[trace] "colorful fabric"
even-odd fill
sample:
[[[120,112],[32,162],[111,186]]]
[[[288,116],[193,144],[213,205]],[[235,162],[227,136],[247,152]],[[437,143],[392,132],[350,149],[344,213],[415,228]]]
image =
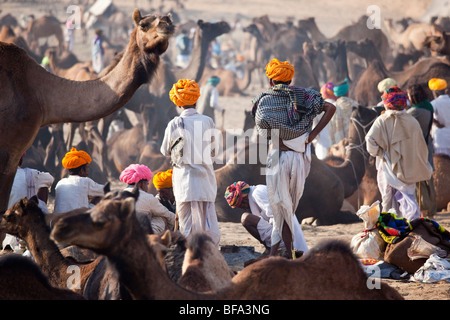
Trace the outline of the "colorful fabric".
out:
[[[72,169],[77,168],[85,164],[87,164],[91,162],[91,158],[87,152],[80,150],[76,150],[76,148],[72,148],[70,152],[66,153],[65,157],[62,160],[62,164],[64,168],[68,169]]]
[[[337,97],[335,96],[333,88],[335,87],[335,84],[331,82],[328,82],[321,87],[320,92],[323,98],[324,99],[328,99],[337,100]]]
[[[198,84],[193,80],[185,79],[181,79],[176,83],[175,83],[169,93],[170,100],[176,105],[180,107],[188,105],[194,105],[197,101],[200,95],[200,89]]]
[[[377,227],[382,238],[388,243],[396,243],[400,239],[407,235],[412,229],[410,222],[406,218],[398,217],[395,213],[387,212],[382,212],[378,218]]]
[[[403,110],[406,106],[407,102],[407,98],[406,93],[396,86],[394,86],[384,91],[383,95],[381,97],[386,108],[393,110]]]
[[[377,88],[380,93],[382,93],[386,90],[392,87],[397,86],[397,84],[395,80],[391,78],[386,78],[384,79],[378,83]]]
[[[323,111],[324,100],[319,92],[314,90],[291,86],[283,84],[279,84],[268,89],[253,100],[252,115],[255,119],[258,131],[263,137],[270,138],[270,129],[278,129],[280,138],[284,140],[290,140],[298,137],[311,130],[314,118]]]
[[[152,178],[152,173],[151,171],[147,166],[138,164],[131,164],[126,168],[122,171],[119,177],[120,180],[125,183],[130,184],[138,183],[139,181],[144,180],[150,181]]]
[[[442,235],[443,239],[445,239],[448,241],[450,241],[450,232],[444,228],[444,227],[434,220],[428,218],[422,217],[420,218],[418,218],[418,219],[432,223],[436,230]]]
[[[283,62],[281,62],[277,59],[273,59],[265,66],[266,74],[269,78],[274,80],[277,81],[286,82],[291,81],[294,75],[295,71],[294,67],[288,62],[287,61]]]
[[[367,266],[365,265],[374,265],[379,262],[383,260],[381,260],[370,258],[363,258],[365,259],[360,259],[360,261],[363,265]]]
[[[344,96],[348,92],[349,88],[348,79],[346,78],[343,83],[342,83],[338,85],[334,86],[333,91],[335,96],[338,97]]]
[[[173,184],[172,183],[172,179],[173,169],[169,169],[169,170],[156,173],[153,178],[153,183],[156,189],[172,188]]]
[[[247,197],[250,191],[250,187],[246,182],[242,181],[238,181],[227,187],[226,191],[224,196],[228,204],[233,208],[239,207],[241,205],[243,198]]]
[[[429,80],[428,85],[430,89],[434,91],[438,91],[443,90],[447,88],[447,83],[445,79],[433,78]]]

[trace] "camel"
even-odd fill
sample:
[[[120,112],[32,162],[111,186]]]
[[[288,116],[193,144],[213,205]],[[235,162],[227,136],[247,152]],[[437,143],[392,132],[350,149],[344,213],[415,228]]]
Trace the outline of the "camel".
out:
[[[23,49],[11,44],[0,43],[0,81],[2,85],[2,93],[0,97],[0,109],[2,113],[0,119],[0,135],[2,139],[0,143],[0,195],[0,211],[6,210],[10,190],[21,155],[30,147],[40,128],[46,125],[67,122],[83,122],[97,120],[114,112],[126,104],[137,89],[144,83],[150,81],[160,61],[160,57],[167,49],[170,37],[175,29],[169,16],[157,17],[153,15],[142,16],[137,8],[132,15],[136,27],[121,59],[109,73],[95,80],[87,81],[73,81],[61,78],[50,74],[28,56]]]
[[[58,48],[61,53],[64,49],[64,36],[62,27],[63,25],[56,17],[52,16],[43,16],[39,18],[31,20],[27,26],[24,32],[25,37],[28,43],[38,42],[40,38],[47,38],[53,36],[55,36],[58,44]]]
[[[0,300],[83,300],[82,296],[70,290],[66,289],[57,288],[51,285],[46,277],[42,272],[37,264],[28,258],[14,254],[8,254],[0,257],[0,286],[3,290],[0,290]]]
[[[272,257],[258,261],[246,267],[232,279],[231,284],[215,293],[198,293],[188,290],[171,280],[161,267],[154,253],[153,249],[145,239],[146,235],[140,227],[135,216],[135,196],[131,196],[118,200],[105,198],[86,214],[74,215],[58,220],[52,231],[51,237],[59,243],[70,243],[91,249],[107,256],[111,264],[119,274],[120,280],[133,299],[139,300],[148,299],[164,300],[231,299],[256,300],[271,299],[403,299],[398,292],[385,283],[381,283],[378,290],[370,290],[367,285],[368,278],[349,246],[338,242],[330,243],[322,247],[314,248],[297,260],[289,260],[279,257]],[[295,278],[295,285],[291,284]]]
[[[445,210],[449,207],[448,205],[450,202],[450,192],[449,188],[450,184],[449,174],[450,157],[445,154],[434,154],[433,159],[435,170],[433,173],[433,178],[436,194],[436,200],[437,210]]]
[[[27,42],[22,36],[18,36],[10,26],[3,26],[0,30],[0,42],[11,43],[16,45],[25,50],[28,55],[34,59],[37,63],[41,62],[42,58],[33,52]]]
[[[393,43],[395,52],[401,49],[405,50],[406,52],[421,51],[424,49],[424,44],[426,37],[433,36],[443,31],[441,27],[435,24],[430,23],[422,22],[413,23],[407,26],[405,30],[401,32],[397,32],[393,26],[393,19],[385,19],[385,25],[390,39]]]
[[[364,58],[368,66],[350,92],[350,96],[360,103],[360,105],[369,106],[376,105],[380,100],[380,92],[378,92],[377,86],[380,81],[388,77],[395,79],[398,86],[404,89],[413,84],[424,84],[427,89],[427,84],[429,79],[434,78],[442,78],[450,81],[450,65],[444,63],[440,60],[435,58],[428,58],[420,60],[406,70],[397,72],[387,70],[375,45],[370,39],[356,42],[352,41],[347,42],[347,50],[355,53]]]
[[[425,48],[429,48],[433,56],[441,57],[442,61],[446,63],[450,64],[450,32],[442,32],[432,36],[426,37],[423,44]]]
[[[90,263],[79,263],[70,257],[64,257],[55,243],[50,240],[50,231],[43,213],[37,205],[37,198],[33,196],[30,200],[24,198],[18,202],[1,216],[0,224],[0,228],[10,234],[19,237],[25,241],[28,249],[32,255],[34,260],[39,266],[43,273],[47,276],[50,283],[54,287],[67,289],[69,285],[74,284],[73,291],[90,299],[112,299],[120,297],[118,285],[115,281],[114,274],[106,271],[103,257],[99,257]],[[78,267],[80,276],[78,285],[73,282],[73,272],[67,272],[72,269]],[[97,291],[86,289],[87,283],[96,284],[95,288]],[[72,214],[78,212],[84,212],[85,208],[67,214]],[[94,280],[90,279],[93,275],[100,278]]]
[[[346,190],[345,197],[357,212],[361,205],[370,205],[377,200],[381,200],[381,196],[378,187],[376,177],[376,170],[373,157],[368,154],[365,147],[365,136],[379,113],[375,110],[360,106],[352,112],[349,137],[330,147],[329,151],[329,155],[324,161],[332,166],[337,166],[334,172],[338,174],[343,182]],[[354,172],[346,173],[341,169],[345,164],[346,161],[354,168]]]

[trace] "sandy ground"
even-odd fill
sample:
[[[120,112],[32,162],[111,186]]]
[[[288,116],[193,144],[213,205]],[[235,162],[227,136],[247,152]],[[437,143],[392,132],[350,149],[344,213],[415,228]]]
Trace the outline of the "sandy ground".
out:
[[[415,19],[421,19],[432,0],[339,0],[318,0],[314,1],[298,0],[288,0],[278,1],[276,6],[271,0],[184,0],[184,10],[178,12],[183,19],[203,19],[209,21],[224,19],[231,23],[238,17],[244,25],[252,18],[266,14],[270,14],[270,19],[274,21],[284,21],[288,18],[300,19],[312,16],[316,17],[317,24],[325,35],[332,36],[342,27],[355,21],[362,15],[367,13],[368,6],[375,5],[379,7],[382,18],[392,18],[411,17]],[[446,282],[428,284],[403,281],[384,280],[399,291],[406,300],[448,300],[450,296],[450,285]],[[362,222],[348,225],[320,226],[302,225],[303,230],[308,246],[312,247],[321,241],[327,239],[338,239],[350,242],[351,238],[363,229]],[[220,103],[227,109],[223,123],[225,128],[242,128],[243,122],[243,111],[249,109],[251,99],[260,89],[249,89],[243,97],[220,97]],[[221,246],[230,245],[252,247],[256,253],[262,253],[264,249],[239,223],[220,223],[221,241]],[[41,5],[34,5],[23,2],[7,2],[0,5],[5,13],[10,12],[16,15],[34,13],[38,18],[50,9],[63,19],[68,16],[64,11],[69,3],[54,1]],[[113,2],[131,14],[134,7],[139,7],[144,11],[149,9],[148,2],[140,0],[130,1],[121,0]],[[88,59],[90,49],[76,38],[75,51],[80,59]],[[440,213],[434,218],[446,228],[450,230],[450,213]],[[166,0],[166,9],[174,7],[175,1]]]

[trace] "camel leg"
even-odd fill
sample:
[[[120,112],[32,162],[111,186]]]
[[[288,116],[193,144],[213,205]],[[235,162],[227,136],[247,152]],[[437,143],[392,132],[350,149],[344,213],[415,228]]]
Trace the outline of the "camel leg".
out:
[[[2,213],[8,209],[9,196],[12,186],[16,172],[19,161],[19,159],[16,161],[10,158],[10,154],[4,150],[0,150],[0,194],[5,195],[0,198],[0,213]],[[16,162],[16,166],[11,166],[11,163],[13,163]]]

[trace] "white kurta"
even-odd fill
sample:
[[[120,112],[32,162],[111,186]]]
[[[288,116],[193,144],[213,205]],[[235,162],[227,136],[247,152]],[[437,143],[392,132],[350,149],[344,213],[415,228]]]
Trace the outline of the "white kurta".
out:
[[[220,238],[220,233],[214,204],[217,192],[217,186],[211,154],[211,138],[215,131],[215,126],[213,120],[209,117],[200,114],[194,109],[186,109],[180,115],[182,118],[184,126],[182,133],[184,138],[183,159],[182,164],[173,167],[173,190],[177,206],[177,212],[179,219],[180,232],[187,237],[193,232],[198,231],[204,231],[209,234],[218,246]],[[171,141],[179,135],[179,119],[176,117],[170,121],[165,131],[165,135],[160,150],[163,155],[170,156],[169,146]]]
[[[267,190],[267,186],[263,185],[257,185],[255,186],[250,186],[249,199],[249,205],[252,214],[261,218],[257,225],[257,229],[263,242],[269,247],[273,244],[271,242],[274,220],[268,197]],[[293,220],[294,226],[294,238],[293,245],[295,249],[302,251],[306,253],[308,249],[301,227],[296,216],[295,215]],[[283,240],[279,246],[284,247],[284,243]]]
[[[442,153],[446,154],[450,157],[450,97],[447,95],[442,95],[430,102],[432,103],[434,110],[434,119],[444,126],[443,128],[439,128],[435,125],[432,126],[432,133],[433,141],[434,153]]]
[[[272,209],[274,220],[274,228],[272,234],[272,245],[281,241],[281,230],[285,221],[288,225],[290,230],[295,236],[294,222],[295,212],[304,190],[305,181],[310,171],[311,159],[311,154],[310,145],[306,143],[309,134],[305,134],[297,138],[290,140],[284,140],[283,144],[296,151],[281,151],[274,149],[270,150],[268,156],[268,162],[266,175],[267,189],[269,201]]]
[[[175,224],[175,214],[167,209],[155,196],[142,190],[139,190],[139,195],[135,207],[136,212],[140,212],[146,214],[151,213],[151,224],[153,231],[157,234],[161,234],[168,228],[172,228]],[[128,187],[125,190],[132,192],[133,187]],[[167,219],[168,225],[167,227],[163,218]]]
[[[84,207],[88,208],[93,207],[89,203],[90,198],[97,197],[102,197],[104,194],[104,185],[97,183],[88,177],[82,177],[75,175],[69,175],[68,177],[60,180],[55,187],[55,202],[54,213],[61,213]]]
[[[35,195],[40,188],[51,188],[53,183],[54,179],[48,172],[42,172],[34,169],[28,168],[24,168],[18,167],[16,173],[10,195],[8,204],[8,208],[10,208],[21,199],[24,197],[30,198]],[[44,211],[42,212],[48,213],[47,206],[43,201],[39,200],[39,207]]]

